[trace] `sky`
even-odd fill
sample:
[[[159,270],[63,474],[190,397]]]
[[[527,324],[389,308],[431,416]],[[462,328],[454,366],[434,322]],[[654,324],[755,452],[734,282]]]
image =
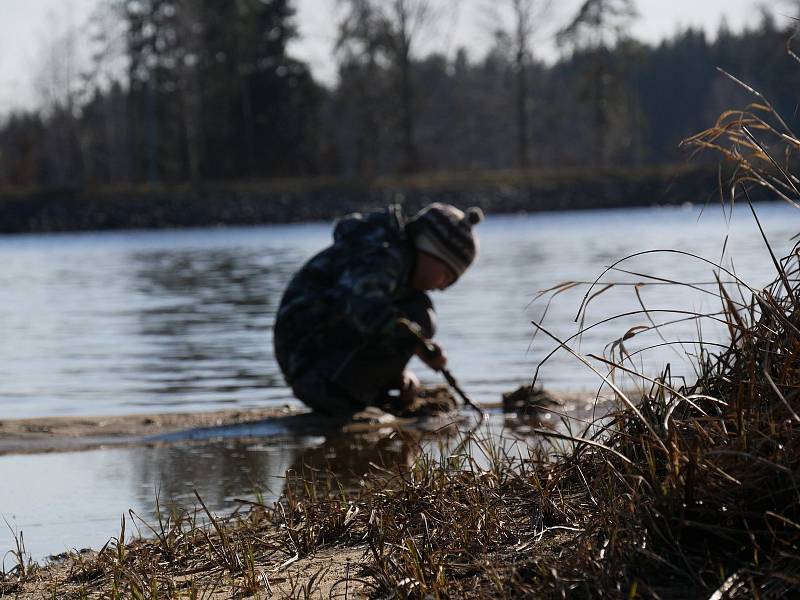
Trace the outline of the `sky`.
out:
[[[37,99],[34,82],[42,48],[50,37],[71,24],[78,27],[85,23],[99,0],[0,0],[0,116],[14,109],[36,106]],[[637,5],[640,15],[632,33],[638,40],[654,42],[669,36],[679,29],[687,26],[702,27],[713,36],[723,16],[731,29],[738,31],[748,24],[758,22],[758,3],[754,0],[638,0]],[[491,44],[493,31],[498,26],[497,16],[488,6],[501,4],[500,0],[434,0],[439,3],[440,24],[426,36],[429,41],[419,49],[421,53],[436,50],[451,56],[462,46],[472,59],[481,56]],[[292,43],[289,53],[308,62],[316,78],[329,85],[335,82],[336,70],[331,49],[335,38],[337,0],[296,0],[297,17],[300,39]],[[554,29],[565,23],[580,4],[580,0],[556,0],[550,20],[554,25],[539,32],[535,50],[542,59],[551,60],[558,55],[552,40]],[[768,4],[780,19],[787,1],[771,0]]]

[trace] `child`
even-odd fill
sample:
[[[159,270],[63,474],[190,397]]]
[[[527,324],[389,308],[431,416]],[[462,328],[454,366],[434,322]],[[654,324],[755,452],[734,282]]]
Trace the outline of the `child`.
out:
[[[480,208],[471,208],[465,213],[450,205],[433,202],[410,219],[406,219],[399,205],[393,205],[382,211],[363,215],[355,213],[340,220],[334,228],[334,243],[309,260],[292,279],[281,301],[274,328],[275,354],[285,378],[296,396],[314,410],[324,414],[344,417],[374,404],[398,412],[414,400],[419,383],[415,375],[404,367],[415,353],[433,370],[444,368],[447,358],[440,346],[434,342],[435,356],[422,351],[418,333],[429,339],[435,334],[435,312],[426,291],[447,288],[459,278],[474,260],[479,247],[471,227],[484,219]],[[411,321],[416,333],[398,323],[400,317]],[[399,390],[399,396],[392,397],[391,390]]]

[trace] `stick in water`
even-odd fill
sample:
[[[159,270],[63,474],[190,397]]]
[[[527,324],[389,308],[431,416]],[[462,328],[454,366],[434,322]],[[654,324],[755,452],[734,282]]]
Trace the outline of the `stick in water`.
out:
[[[472,401],[458,384],[455,378],[447,367],[439,369],[450,387],[460,396],[466,406],[476,411],[483,420],[487,416],[484,410],[479,407]],[[432,358],[437,355],[437,351],[430,341],[423,336],[418,326],[405,318],[400,318],[397,323],[409,330],[419,341],[428,356]]]

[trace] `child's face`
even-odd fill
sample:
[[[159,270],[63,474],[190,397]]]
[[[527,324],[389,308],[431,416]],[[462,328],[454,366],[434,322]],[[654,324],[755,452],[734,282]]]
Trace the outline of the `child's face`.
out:
[[[426,291],[438,289],[444,289],[450,285],[456,280],[456,276],[448,265],[439,259],[422,251],[417,251],[416,269],[413,276],[412,285],[416,289],[422,291]]]

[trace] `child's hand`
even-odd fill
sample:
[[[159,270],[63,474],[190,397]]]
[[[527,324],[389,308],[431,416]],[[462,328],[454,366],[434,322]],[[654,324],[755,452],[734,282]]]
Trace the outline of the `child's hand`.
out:
[[[421,346],[418,349],[416,353],[421,360],[432,369],[438,371],[446,367],[447,363],[447,356],[441,345],[436,342],[429,340],[427,343],[428,348]]]
[[[416,398],[419,391],[420,385],[419,379],[413,371],[407,369],[403,371],[401,376],[400,395],[400,400],[401,406],[406,407],[411,405]]]

